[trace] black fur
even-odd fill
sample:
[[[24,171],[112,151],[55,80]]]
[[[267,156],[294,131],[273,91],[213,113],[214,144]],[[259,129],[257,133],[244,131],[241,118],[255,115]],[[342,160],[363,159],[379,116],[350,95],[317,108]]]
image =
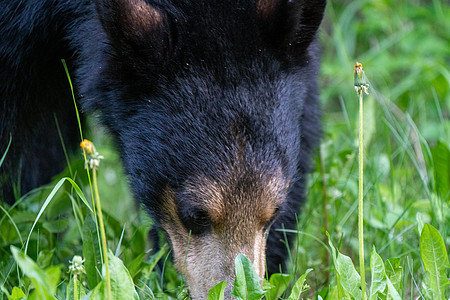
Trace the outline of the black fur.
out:
[[[4,152],[11,134],[12,144],[0,172],[1,195],[5,201],[13,202],[12,183],[19,183],[21,194],[46,182],[63,168],[63,154],[55,124],[55,115],[65,142],[72,149],[78,144],[77,126],[70,92],[60,59],[66,59],[75,77],[74,84],[83,112],[97,112],[102,123],[110,130],[118,146],[136,198],[146,206],[154,218],[158,221],[161,193],[167,186],[179,192],[187,178],[200,175],[220,179],[232,159],[236,144],[242,143],[260,169],[270,171],[281,167],[286,180],[290,181],[289,195],[270,231],[267,247],[268,271],[277,272],[287,254],[279,228],[295,229],[296,215],[305,197],[306,174],[310,168],[311,152],[318,141],[320,133],[317,78],[318,66],[318,50],[314,39],[323,14],[325,1],[251,0],[148,0],[149,5],[142,6],[148,16],[157,16],[159,21],[153,23],[133,15],[133,5],[145,0],[100,0],[93,2],[85,0],[0,0],[0,155]]]

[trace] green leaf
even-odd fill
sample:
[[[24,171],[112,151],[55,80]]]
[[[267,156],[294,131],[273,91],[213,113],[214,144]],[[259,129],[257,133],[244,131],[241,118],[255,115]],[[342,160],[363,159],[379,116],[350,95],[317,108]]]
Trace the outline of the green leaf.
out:
[[[385,290],[386,286],[386,276],[385,269],[383,261],[377,253],[374,245],[371,254],[370,260],[371,278],[371,283],[369,295],[369,300],[373,299],[377,299],[377,295]]]
[[[52,266],[48,268],[45,271],[46,276],[45,279],[50,289],[50,291],[52,294],[56,294],[56,290],[61,278],[61,270],[60,266]]]
[[[330,236],[328,232],[326,232],[326,234],[328,238],[329,245],[331,249],[331,256],[335,267],[337,284],[336,289],[334,290],[337,294],[337,299],[341,299],[348,295],[343,288],[341,283],[339,273],[337,272],[336,265],[337,254],[336,253],[336,249],[335,249],[333,244],[332,244]]]
[[[261,299],[265,292],[262,289],[260,283],[261,279],[255,271],[252,263],[242,254],[238,254],[235,259],[235,267],[236,277],[234,283],[234,288],[231,295],[234,296],[238,299],[247,300],[257,300]]]
[[[141,268],[143,261],[144,256],[145,258],[146,253],[144,252],[139,255],[129,264],[128,269],[128,270],[134,281],[135,281],[135,277],[140,273],[142,268]]]
[[[288,299],[289,300],[299,300],[300,298],[301,293],[304,291],[304,285],[306,278],[307,274],[313,270],[311,269],[307,269],[303,275],[298,279],[294,286]]]
[[[425,296],[422,298],[429,299],[433,299],[434,297],[433,293],[430,287],[429,288],[430,278],[430,274],[427,272],[425,272],[422,279],[422,294]]]
[[[327,298],[325,299],[340,299],[339,296],[338,286],[337,285],[333,285],[335,286],[330,287],[329,291],[327,295]]]
[[[150,257],[149,261],[147,261],[141,269],[142,275],[143,273],[144,278],[149,278],[150,275],[157,264],[161,259],[167,252],[169,248],[168,244],[164,244],[159,251]]]
[[[394,300],[402,300],[401,297],[398,292],[393,285],[388,277],[386,277],[386,279],[388,290],[388,295]]]
[[[41,269],[38,266],[34,261],[22,252],[17,248],[11,245],[10,249],[16,262],[23,272],[31,281],[35,289],[33,293],[37,298],[45,300],[50,300],[57,299],[49,293],[52,290],[46,279],[47,274]]]
[[[400,265],[400,258],[398,258],[394,257],[389,259],[385,262],[385,268],[386,274],[393,286],[397,291],[401,291],[402,289],[402,268]]]
[[[59,220],[48,222],[44,222],[42,225],[48,232],[56,234],[57,233],[61,233],[67,231],[68,225],[68,221],[65,219],[57,219]]]
[[[126,268],[121,260],[117,257],[108,249],[109,270],[111,277],[111,290],[113,299],[140,299],[135,289],[134,283],[130,274]],[[106,270],[103,266],[102,271],[103,278],[106,278]]]
[[[450,151],[445,143],[438,141],[437,145],[431,149],[432,156],[434,164],[434,177],[436,189],[443,199],[448,199],[449,195],[450,187]]]
[[[207,296],[207,300],[223,300],[224,298],[225,289],[228,284],[226,281],[222,281],[216,285],[211,289],[209,291]]]
[[[434,295],[435,299],[444,299],[445,289],[449,283],[446,274],[446,269],[450,267],[446,249],[442,238],[438,231],[432,226],[428,224],[425,224],[420,237],[420,251],[425,270],[430,276],[430,283],[429,285]]]
[[[40,251],[37,259],[37,263],[40,268],[46,268],[50,266],[51,266],[52,262],[53,256],[55,249],[51,249],[53,250],[44,250]]]
[[[360,288],[361,283],[360,280],[360,276],[357,272],[350,257],[344,255],[335,249],[331,241],[329,234],[327,233],[329,240],[329,244],[332,250],[332,256],[336,271],[337,275],[339,293],[341,298],[346,296],[341,294],[347,293],[352,296],[356,299],[362,299],[362,292]]]
[[[85,260],[84,265],[86,272],[87,277],[87,281],[89,289],[93,289],[97,285],[100,280],[99,270],[100,264],[100,249],[96,225],[93,219],[88,215],[85,219],[83,225],[82,233],[83,249],[83,257]]]
[[[268,300],[278,300],[284,292],[289,284],[290,280],[291,280],[291,276],[286,274],[282,274],[276,273],[277,274],[272,274],[269,280],[270,288],[266,290],[265,299]]]
[[[107,287],[106,280],[101,280],[96,287],[87,294],[80,299],[85,300],[91,300],[96,299],[94,300],[108,299],[107,296]]]
[[[108,252],[108,263],[111,282],[111,295],[112,299],[140,299],[134,287],[133,281],[128,271],[119,258],[115,256],[109,249]],[[96,299],[100,300],[107,299],[107,295],[106,270],[103,265],[102,271],[103,279],[90,293],[86,295],[83,299]]]
[[[350,257],[349,257],[338,252],[336,262],[336,270],[339,274],[341,284],[345,291],[347,292],[356,299],[362,299],[362,293],[360,287],[360,276],[356,270]]]
[[[18,287],[14,287],[12,291],[11,296],[7,299],[10,300],[22,300],[26,299],[26,296],[24,292],[19,288]]]
[[[12,216],[12,217],[14,221],[17,225],[32,222],[34,221],[36,217],[36,213],[32,211],[16,211]]]

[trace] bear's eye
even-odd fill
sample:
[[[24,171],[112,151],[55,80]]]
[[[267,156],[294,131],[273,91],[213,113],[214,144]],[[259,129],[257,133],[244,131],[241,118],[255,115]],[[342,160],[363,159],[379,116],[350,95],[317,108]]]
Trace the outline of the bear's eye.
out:
[[[208,213],[204,210],[196,208],[192,208],[185,212],[184,217],[182,217],[182,221],[187,230],[191,231],[192,234],[198,235],[207,232],[211,227],[211,220]]]

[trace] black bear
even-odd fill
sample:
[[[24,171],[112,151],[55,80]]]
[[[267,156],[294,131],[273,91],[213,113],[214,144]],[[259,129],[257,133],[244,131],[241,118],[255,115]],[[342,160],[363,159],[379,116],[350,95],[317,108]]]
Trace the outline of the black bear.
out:
[[[82,111],[98,113],[101,122],[108,128],[117,144],[136,199],[142,203],[167,234],[174,251],[174,259],[179,269],[184,269],[193,299],[204,299],[209,288],[220,281],[233,282],[233,258],[241,252],[253,262],[260,276],[279,271],[287,255],[284,239],[292,240],[292,235],[279,229],[296,229],[296,215],[305,197],[306,176],[310,167],[311,153],[320,136],[317,75],[319,62],[316,34],[323,16],[326,0],[32,0],[24,1],[2,0],[0,14],[0,155],[4,154],[10,139],[11,144],[0,172],[1,196],[5,202],[13,202],[15,197],[46,182],[64,167],[64,158],[56,123],[68,148],[78,145],[77,123],[67,79],[60,60],[64,57],[75,76],[74,85]]]

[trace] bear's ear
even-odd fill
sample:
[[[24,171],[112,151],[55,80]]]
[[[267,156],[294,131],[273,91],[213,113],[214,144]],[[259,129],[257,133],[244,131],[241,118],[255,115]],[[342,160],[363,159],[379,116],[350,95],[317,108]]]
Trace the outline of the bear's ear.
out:
[[[306,49],[313,40],[319,27],[323,17],[326,4],[326,0],[257,0],[256,5],[258,21],[261,33],[263,37],[270,46],[279,49],[287,49],[293,47],[297,50]]]
[[[165,59],[172,47],[171,24],[168,14],[162,9],[151,5],[144,0],[94,0],[99,18],[104,29],[107,34],[112,46],[116,51],[116,55],[123,57],[136,57],[135,54],[144,55],[146,59],[151,58],[154,62]]]

